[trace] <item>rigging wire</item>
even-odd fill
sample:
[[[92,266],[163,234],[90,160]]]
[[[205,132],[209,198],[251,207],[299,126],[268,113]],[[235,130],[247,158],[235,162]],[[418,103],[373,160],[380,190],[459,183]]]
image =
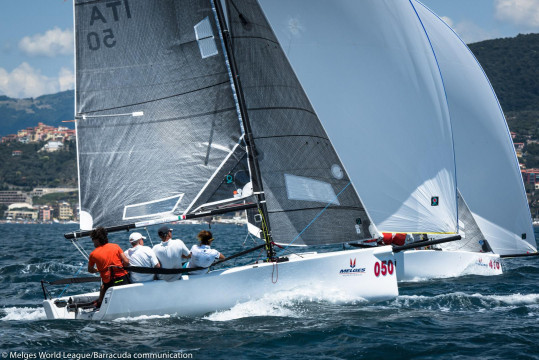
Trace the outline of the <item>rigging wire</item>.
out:
[[[248,229],[247,230],[247,234],[242,244],[243,248],[244,247],[247,240],[250,239],[254,242],[253,243],[257,244],[256,239],[255,241],[255,236],[254,236],[250,233]]]
[[[286,246],[282,249],[280,255],[302,235],[302,233],[306,231],[322,214],[344,191],[351,183],[351,181],[330,201],[313,219],[296,237]]]
[[[89,260],[89,256],[85,249],[81,246],[78,244],[78,240],[76,239],[71,239],[72,244],[76,247],[76,248],[83,256],[86,260]]]
[[[152,246],[153,247],[154,245],[150,234],[147,228],[148,227],[144,227],[144,231],[145,230],[147,234],[149,239]]]
[[[62,291],[58,297],[59,298],[61,298],[64,293],[71,284],[67,284]],[[84,264],[82,262],[79,268],[76,272],[73,277],[76,277],[81,270]]]

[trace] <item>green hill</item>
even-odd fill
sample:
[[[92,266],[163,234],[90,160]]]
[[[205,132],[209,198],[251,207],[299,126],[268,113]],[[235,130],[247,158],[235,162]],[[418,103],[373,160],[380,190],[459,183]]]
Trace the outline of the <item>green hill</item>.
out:
[[[539,110],[539,34],[528,34],[515,37],[483,41],[468,45],[484,69],[492,84],[499,98],[501,105],[505,112]]]
[[[0,136],[17,133],[18,130],[36,126],[40,122],[56,127],[61,126],[74,128],[72,123],[61,123],[65,120],[72,120],[74,112],[74,91],[65,91],[58,93],[49,95],[45,95],[35,98],[19,99],[15,99],[4,96],[0,96]]]
[[[469,45],[489,78],[504,110],[510,129],[518,134],[516,141],[523,142],[528,139],[539,140],[539,34],[528,34],[515,37],[483,41]],[[76,165],[74,148],[55,155],[48,155],[50,160],[42,161],[43,155],[30,155],[33,144],[13,144],[0,159],[0,185],[7,183],[20,186],[32,186],[36,184],[43,186],[51,186],[55,184],[70,185],[76,182]],[[72,120],[74,112],[74,91],[65,91],[56,94],[46,95],[33,99],[14,99],[0,95],[0,136],[16,132],[27,127],[36,126],[39,121],[48,125],[73,127],[73,123],[62,123],[62,120]],[[528,167],[539,167],[539,145],[528,145],[525,149],[524,161]],[[10,156],[13,148],[27,146],[21,158],[14,159]],[[22,173],[18,177],[12,174]]]
[[[24,144],[17,142],[0,144],[0,189],[7,189],[8,185],[16,186],[26,190],[30,190],[35,187],[77,187],[76,147],[74,142],[66,142],[63,150],[52,152],[38,152],[45,144],[45,142]],[[22,151],[21,156],[13,156],[13,151]]]
[[[526,35],[518,35],[518,37],[489,40],[468,45],[482,66],[493,86],[506,116],[510,129],[515,132],[521,137],[530,136],[534,139],[539,140],[539,34],[530,34]]]

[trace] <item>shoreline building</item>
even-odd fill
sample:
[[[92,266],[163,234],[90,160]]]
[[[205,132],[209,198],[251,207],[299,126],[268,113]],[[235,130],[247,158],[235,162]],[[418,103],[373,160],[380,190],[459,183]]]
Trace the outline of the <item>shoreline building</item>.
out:
[[[39,216],[39,211],[30,204],[26,203],[15,203],[8,206],[8,210],[3,214],[6,219],[10,218],[14,220],[29,220],[36,221]]]
[[[0,204],[6,205],[10,205],[16,203],[25,203],[32,204],[32,199],[26,192],[15,190],[3,190],[5,191],[0,191]]]

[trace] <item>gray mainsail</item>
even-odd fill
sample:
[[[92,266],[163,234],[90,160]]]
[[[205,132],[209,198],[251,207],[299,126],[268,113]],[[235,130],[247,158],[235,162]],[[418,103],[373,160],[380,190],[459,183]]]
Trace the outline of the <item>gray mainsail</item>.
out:
[[[230,0],[226,2],[234,57],[241,81],[241,85],[256,150],[255,156],[259,166],[263,189],[265,194],[271,234],[274,241],[281,244],[308,245],[339,243],[371,238],[369,218],[343,166],[261,9],[256,0]]]
[[[173,214],[180,214],[216,196],[225,186],[209,186],[208,182],[229,175],[244,156],[238,145],[242,143],[242,131],[213,9],[209,0],[167,0],[151,1],[131,0],[115,1],[75,0],[76,68],[76,107],[81,217],[81,229],[117,225],[159,218]],[[220,197],[233,197],[231,185]]]

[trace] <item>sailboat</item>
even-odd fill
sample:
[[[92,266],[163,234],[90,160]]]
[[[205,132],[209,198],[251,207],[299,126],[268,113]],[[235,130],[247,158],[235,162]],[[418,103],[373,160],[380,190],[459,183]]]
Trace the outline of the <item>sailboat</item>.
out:
[[[66,235],[83,255],[88,256],[80,239],[89,235],[91,229],[101,226],[112,232],[248,209],[263,244],[243,252],[265,248],[265,260],[242,266],[213,270],[203,275],[189,275],[189,269],[170,270],[182,273],[181,280],[169,282],[159,280],[108,288],[100,308],[89,306],[98,294],[92,293],[54,298],[48,294],[48,285],[93,281],[87,278],[42,282],[45,299],[43,303],[48,319],[108,320],[128,316],[175,314],[180,316],[205,314],[273,293],[307,287],[315,287],[356,300],[376,301],[392,299],[399,295],[392,247],[342,250],[343,243],[373,239],[376,231],[344,167],[284,54],[282,49],[256,0],[130,0],[116,1],[75,0],[76,88],[76,121],[80,200],[80,230]],[[290,252],[273,245],[292,246],[336,245],[330,252]]]
[[[488,80],[468,48],[445,23],[417,1],[373,1],[361,1],[361,7],[351,1],[332,2],[312,1],[305,26],[310,31],[295,48],[291,43],[290,59],[302,78],[302,64],[311,63],[309,71],[319,74],[316,84],[306,88],[315,106],[322,103],[332,104],[327,113],[318,111],[377,228],[391,241],[397,233],[415,242],[421,237],[437,238],[460,234],[463,240],[437,245],[435,249],[408,250],[396,254],[399,281],[459,276],[468,274],[495,275],[503,272],[499,254],[522,251],[536,252],[529,211],[516,159],[503,114]],[[288,1],[286,7],[293,14],[298,1]],[[330,24],[339,22],[339,27],[325,26],[312,24]]]
[[[467,235],[460,241],[440,245],[444,257],[449,258],[451,253],[465,251],[472,260],[476,257],[474,274],[490,275],[501,273],[501,261],[490,253],[505,256],[536,253],[537,249],[529,208],[516,154],[505,118],[497,98],[487,77],[471,51],[452,29],[429,9],[418,1],[414,0],[412,3],[424,28],[438,63],[446,95],[453,135],[458,189],[458,217],[468,223],[459,229]],[[410,269],[404,262],[407,278],[426,275],[419,269]],[[470,273],[470,269],[466,268],[463,273]],[[407,256],[416,254],[412,250]]]
[[[458,189],[466,200],[475,220],[494,252],[501,255],[536,253],[537,249],[529,207],[516,153],[504,115],[495,93],[486,75],[471,51],[452,29],[430,10],[419,2],[414,0],[415,6],[428,35],[439,63],[446,91],[454,137],[457,171]]]

